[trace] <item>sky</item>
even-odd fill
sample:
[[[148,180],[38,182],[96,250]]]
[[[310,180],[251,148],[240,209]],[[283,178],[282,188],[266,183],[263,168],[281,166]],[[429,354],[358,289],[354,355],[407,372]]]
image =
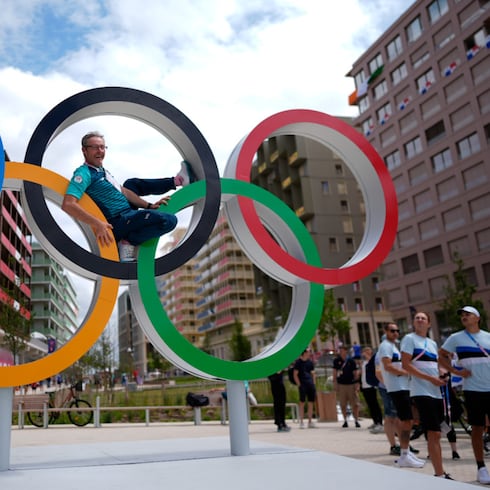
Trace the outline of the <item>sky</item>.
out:
[[[357,108],[348,106],[348,95],[355,89],[353,79],[345,76],[360,55],[413,3],[406,0],[344,0],[333,8],[331,2],[315,0],[194,0],[148,0],[137,2],[130,0],[0,0],[2,27],[0,31],[0,135],[11,160],[22,162],[29,139],[43,116],[65,98],[87,89],[108,86],[121,86],[146,91],[165,100],[179,109],[197,126],[211,147],[221,173],[234,146],[266,117],[281,111],[300,108],[316,110],[335,116],[357,116]],[[68,178],[81,162],[80,137],[94,128],[104,133],[108,149],[104,164],[120,182],[131,176],[148,177],[172,176],[178,171],[181,155],[159,132],[141,123],[118,116],[98,116],[74,124],[54,139],[45,154],[43,165]],[[54,209],[60,220],[66,220],[67,233],[78,241],[82,240],[75,224],[61,211]],[[82,312],[91,299],[85,293],[79,296]]]

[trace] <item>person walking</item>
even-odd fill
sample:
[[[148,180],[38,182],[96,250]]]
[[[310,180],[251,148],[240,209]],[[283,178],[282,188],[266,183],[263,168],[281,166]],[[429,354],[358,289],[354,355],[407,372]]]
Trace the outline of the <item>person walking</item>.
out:
[[[440,363],[446,370],[463,378],[463,391],[468,418],[468,421],[472,428],[471,435],[472,446],[477,468],[477,479],[479,483],[490,484],[490,475],[484,461],[484,442],[483,437],[486,424],[486,417],[490,417],[490,333],[480,329],[480,313],[474,306],[465,306],[457,310],[464,329],[449,336],[439,350]],[[460,369],[452,364],[452,356],[456,352]]]
[[[269,378],[273,400],[274,422],[277,427],[277,432],[290,432],[290,427],[286,423],[285,419],[286,409],[286,391],[283,376],[283,371],[280,371],[267,377]]]
[[[314,368],[314,364],[311,358],[311,350],[307,347],[296,361],[293,368],[293,375],[295,383],[298,387],[300,400],[299,405],[300,430],[305,428],[304,417],[305,401],[307,404],[308,428],[314,428],[315,426],[313,419],[313,408],[316,398],[316,374]]]
[[[337,394],[344,421],[342,427],[348,429],[347,412],[347,406],[350,405],[355,422],[355,427],[360,429],[359,416],[359,391],[360,371],[358,365],[352,358],[347,356],[348,351],[345,345],[339,347],[338,355],[333,362],[333,386]]]
[[[416,312],[413,321],[414,332],[406,335],[401,342],[402,367],[409,375],[409,385],[410,395],[414,402],[419,413],[421,423],[426,431],[429,456],[436,476],[447,479],[452,479],[450,475],[444,471],[440,441],[441,435],[441,425],[444,420],[444,409],[441,391],[440,387],[446,385],[446,379],[440,377],[438,362],[438,348],[434,340],[427,337],[431,325],[429,314],[425,312]]]
[[[370,428],[370,432],[375,434],[384,432],[383,423],[383,415],[378,400],[378,388],[377,390],[378,381],[376,377],[375,356],[371,347],[367,346],[362,349],[361,358],[362,356],[361,369],[361,392],[367,405],[370,416],[372,419],[373,423]]]

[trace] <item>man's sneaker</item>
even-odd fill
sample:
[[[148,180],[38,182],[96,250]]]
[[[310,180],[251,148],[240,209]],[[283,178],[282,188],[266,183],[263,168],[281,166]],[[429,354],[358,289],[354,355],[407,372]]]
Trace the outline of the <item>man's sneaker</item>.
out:
[[[373,423],[371,425],[367,427],[368,430],[372,430],[377,424]]]
[[[118,247],[120,262],[126,263],[128,262],[132,262],[136,261],[136,247],[125,240],[118,241]]]
[[[285,425],[284,426],[278,427],[277,431],[280,432],[289,432],[291,430],[289,426]]]
[[[348,428],[348,422],[346,421],[345,420],[342,426],[342,428]]]
[[[417,454],[421,451],[411,446],[409,446],[409,448],[410,452],[414,454]]]
[[[484,484],[490,484],[490,476],[486,467],[485,466],[478,469],[477,478],[478,482]]]
[[[316,428],[316,424],[313,422],[309,422],[308,424],[308,428]]]
[[[361,428],[361,425],[360,424],[356,419],[355,424],[356,429],[357,428]]]
[[[461,459],[459,453],[456,451],[452,451],[452,459],[455,460],[459,460]]]
[[[400,456],[396,464],[400,467],[422,468],[423,467],[425,463],[420,461],[415,460],[409,452],[408,454]]]
[[[450,480],[454,480],[448,473],[444,472],[443,474],[439,475],[433,475],[437,477],[446,479]]]
[[[181,169],[175,178],[176,185],[185,186],[196,181],[196,177],[191,165],[185,160],[181,162]]]
[[[383,425],[379,424],[376,424],[371,430],[370,428],[370,433],[375,434],[383,433],[384,432],[384,428]]]
[[[423,459],[419,458],[414,454],[410,451],[409,452],[411,459],[412,459],[420,463],[426,464],[425,463],[425,461]]]
[[[395,445],[390,447],[390,455],[399,456],[400,456],[401,452],[401,449],[399,445]]]
[[[299,428],[301,429],[305,429],[305,424],[302,422],[301,421]]]
[[[422,427],[418,425],[414,425],[412,429],[413,430],[410,440],[415,440],[419,438],[420,436],[424,434],[424,431]]]

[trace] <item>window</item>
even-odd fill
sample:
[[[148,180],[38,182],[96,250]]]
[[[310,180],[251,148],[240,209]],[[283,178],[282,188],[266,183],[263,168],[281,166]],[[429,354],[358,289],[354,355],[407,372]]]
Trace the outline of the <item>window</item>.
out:
[[[443,48],[446,45],[453,39],[455,38],[455,30],[451,22],[448,22],[444,27],[434,34],[433,38],[435,47],[439,49]]]
[[[463,173],[463,177],[465,188],[468,190],[478,186],[486,183],[488,179],[484,164],[483,162],[479,162],[479,163],[467,169]]]
[[[354,250],[354,242],[353,238],[349,237],[345,238],[345,247],[346,251],[351,252],[355,251]]]
[[[470,123],[474,120],[474,115],[471,107],[469,103],[450,114],[450,120],[453,131],[455,132],[462,128],[466,125]]]
[[[376,111],[377,117],[380,124],[384,124],[392,114],[391,105],[390,103],[386,103],[386,104]]]
[[[410,57],[412,64],[413,68],[416,69],[429,59],[430,56],[428,48],[425,43],[423,46],[422,46],[413,53],[412,53]]]
[[[458,157],[459,159],[463,159],[468,157],[471,155],[480,151],[480,144],[477,132],[475,132],[469,136],[457,142],[456,147],[457,145]]]
[[[398,277],[398,270],[397,263],[395,262],[391,262],[389,263],[384,263],[382,266],[382,270],[385,278],[388,279],[392,279]],[[489,244],[490,242],[490,231],[489,233]]]
[[[374,128],[374,123],[372,118],[370,116],[367,120],[362,123],[363,133],[367,136],[369,136],[370,135]]]
[[[424,257],[425,267],[428,268],[436,266],[444,263],[444,259],[441,245],[425,250],[423,253]]]
[[[385,157],[385,162],[388,169],[388,170],[392,170],[400,166],[401,165],[401,161],[400,154],[399,150],[395,150],[394,152],[390,154]]]
[[[384,80],[378,84],[374,87],[374,96],[377,100],[381,98],[388,92],[388,88],[386,80]]]
[[[478,102],[480,109],[480,111],[482,115],[486,114],[490,112],[490,90],[488,90],[482,94],[478,97]]]
[[[490,263],[484,263],[486,264],[482,264],[483,275],[484,279],[486,285],[490,284]]]
[[[465,274],[467,281],[470,285],[478,286],[478,283],[475,269],[474,267],[470,267],[470,268],[464,270],[463,273]]]
[[[363,306],[362,299],[360,298],[355,298],[355,311],[359,312],[363,311]]]
[[[448,179],[439,183],[436,186],[438,197],[439,202],[443,202],[449,200],[449,199],[458,195],[458,188],[456,180],[454,177]]]
[[[366,76],[364,70],[359,71],[354,77],[356,89],[357,88],[358,90],[366,79]]]
[[[429,280],[429,286],[432,298],[441,298],[445,295],[445,291],[447,287],[448,283],[447,277],[443,277],[439,276]]]
[[[388,298],[389,304],[390,306],[394,306],[402,304],[404,299],[402,290],[399,288],[398,288],[388,291]]]
[[[377,277],[373,277],[371,278],[372,286],[373,290],[375,291],[379,291],[380,288],[379,283],[379,279]]]
[[[425,131],[426,140],[428,145],[430,145],[436,142],[445,136],[445,131],[444,122],[441,120],[436,123]]]
[[[399,248],[405,248],[415,244],[416,242],[416,238],[413,231],[412,227],[407,227],[409,228],[403,229],[398,231],[398,244]]]
[[[388,127],[380,133],[380,139],[382,147],[384,148],[388,146],[396,141],[397,135],[396,129],[394,125],[391,125]]]
[[[344,175],[344,170],[342,165],[340,164],[336,164],[335,167],[335,173],[340,176]]]
[[[342,213],[349,212],[349,206],[348,201],[344,200],[341,200],[340,203],[341,211],[344,212]]]
[[[479,251],[485,251],[490,250],[490,228],[488,228],[483,230],[476,233],[476,239]]]
[[[375,73],[377,70],[383,66],[383,59],[381,53],[379,53],[368,63],[370,73],[371,75]]]
[[[428,13],[430,21],[433,24],[443,15],[448,11],[448,4],[447,0],[436,0],[428,6]]]
[[[465,225],[465,220],[463,211],[461,207],[457,205],[457,207],[451,209],[443,213],[442,214],[442,218],[444,226],[445,231],[450,231],[458,228]]]
[[[419,93],[424,94],[425,94],[430,87],[435,81],[435,79],[434,74],[432,69],[428,69],[424,74],[417,78],[416,83]]]
[[[432,196],[429,189],[427,189],[422,192],[414,195],[414,207],[416,212],[419,213],[425,210],[430,208],[434,204],[433,201]]]
[[[384,310],[384,306],[382,298],[378,297],[376,297],[375,300],[375,310],[378,311],[382,311]]]
[[[417,137],[408,142],[404,145],[405,153],[405,154],[407,158],[411,158],[418,154],[422,152],[422,147],[421,138],[417,136]]]
[[[405,78],[407,77],[407,68],[405,63],[403,63],[400,65],[391,72],[391,78],[393,85],[397,84]]]
[[[338,252],[338,246],[337,239],[334,237],[330,237],[329,240],[329,252]]]
[[[402,174],[392,178],[395,188],[396,192],[398,195],[404,192],[407,188],[406,181],[405,183],[404,175]]]
[[[453,102],[466,93],[468,89],[468,86],[465,80],[463,75],[461,75],[444,88],[445,95],[447,104],[449,104]]]
[[[449,167],[453,165],[452,156],[449,148],[446,148],[439,153],[431,157],[432,167],[434,172],[436,173],[440,172]]]
[[[347,187],[345,182],[343,181],[338,181],[337,184],[337,193],[340,195],[346,195],[347,193]]]
[[[459,255],[459,257],[464,257],[471,256],[472,252],[471,251],[471,246],[467,236],[465,236],[448,242],[449,257],[454,257],[455,253]]]
[[[490,216],[490,194],[486,194],[469,202],[471,216],[474,221],[479,220],[487,218]]]
[[[424,181],[428,178],[428,173],[427,168],[424,161],[423,162],[411,168],[408,172],[409,177],[410,181],[410,185],[414,186]]]
[[[403,49],[401,37],[398,35],[387,45],[386,49],[389,62],[390,61],[392,61],[399,55],[403,52]]]
[[[345,301],[344,298],[337,298],[337,304],[340,310],[344,312],[346,311]]]
[[[418,124],[415,112],[416,111],[412,111],[406,115],[399,120],[399,124],[401,133],[404,134],[416,128]]]
[[[353,233],[353,226],[351,217],[346,217],[342,219],[343,232],[346,233]]]
[[[355,292],[359,292],[361,290],[360,287],[360,283],[359,281],[355,281],[352,283],[353,291]]]
[[[409,202],[407,200],[399,202],[398,209],[399,219],[400,221],[405,219],[411,216],[410,208],[409,206]]]
[[[359,102],[359,110],[361,114],[367,110],[368,110],[370,106],[369,97],[366,96],[366,97],[361,98]]]
[[[325,195],[329,194],[329,182],[327,181],[323,181],[321,182],[322,190],[322,194]]]
[[[422,32],[422,26],[420,16],[418,16],[405,28],[407,40],[410,43],[415,41],[416,40],[421,36]]]
[[[436,218],[433,217],[419,223],[419,232],[421,240],[426,240],[435,236],[439,234],[438,224]]]
[[[358,322],[357,324],[357,328],[358,332],[360,345],[370,345],[372,344],[370,331],[368,322]],[[362,309],[360,310],[356,310],[358,311],[362,311]],[[361,306],[362,308],[362,303]]]
[[[419,271],[420,269],[418,258],[417,254],[414,254],[407,257],[403,258],[402,259],[402,269],[404,274],[407,274]]]
[[[419,282],[417,283],[408,285],[407,288],[407,296],[410,303],[413,303],[418,302],[423,299],[424,299],[425,294],[424,293],[424,287],[423,283]]]

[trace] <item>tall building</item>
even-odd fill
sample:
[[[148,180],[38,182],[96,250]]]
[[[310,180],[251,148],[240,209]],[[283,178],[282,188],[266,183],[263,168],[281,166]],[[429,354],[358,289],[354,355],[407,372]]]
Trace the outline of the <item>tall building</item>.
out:
[[[356,90],[349,98],[350,103],[358,106],[360,115],[353,120],[384,159],[393,179],[398,197],[399,221],[396,243],[384,263],[381,287],[388,292],[388,307],[401,326],[410,324],[413,308],[422,309],[432,313],[435,338],[445,335],[450,328],[441,312],[441,305],[448,279],[455,270],[453,259],[456,253],[463,259],[468,279],[476,286],[476,296],[488,309],[490,298],[490,192],[488,186],[490,178],[490,0],[424,0],[415,2],[354,64],[348,75],[354,78]]]
[[[270,191],[288,205],[304,223],[316,244],[323,266],[330,268],[340,267],[350,259],[361,242],[365,223],[365,208],[361,193],[355,178],[341,158],[333,151],[317,141],[299,136],[289,135],[268,138],[260,147],[251,172],[251,182]],[[351,324],[351,331],[342,340],[348,344],[355,342],[366,345],[378,345],[384,322],[391,320],[391,316],[385,305],[384,295],[379,286],[381,278],[378,271],[351,284],[334,287],[334,295],[338,305],[346,314]],[[274,281],[257,269],[258,281],[263,289],[263,293],[279,312],[289,312],[291,300],[291,289]],[[351,124],[349,119],[344,121]]]
[[[32,242],[32,277],[31,281],[32,295],[31,299],[33,316],[32,331],[56,342],[56,346],[60,346],[67,342],[74,334],[78,326],[77,318],[78,306],[74,284],[61,265],[48,255],[37,242]]]

